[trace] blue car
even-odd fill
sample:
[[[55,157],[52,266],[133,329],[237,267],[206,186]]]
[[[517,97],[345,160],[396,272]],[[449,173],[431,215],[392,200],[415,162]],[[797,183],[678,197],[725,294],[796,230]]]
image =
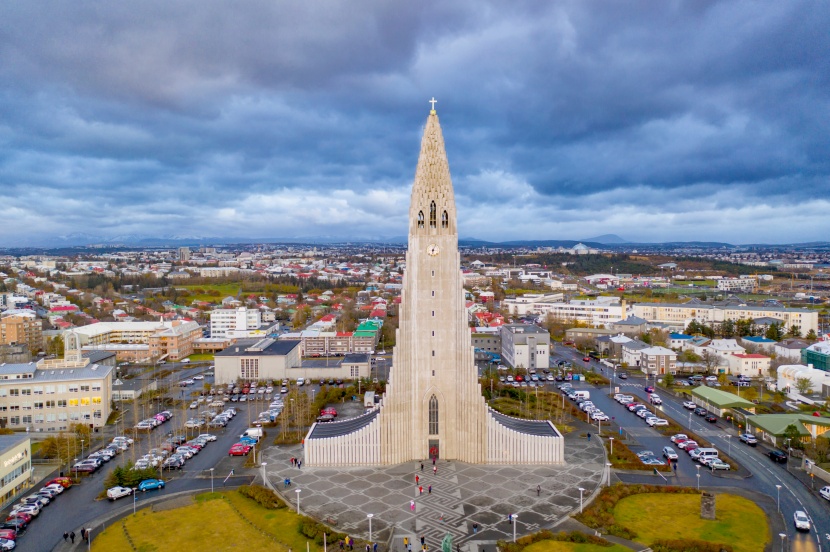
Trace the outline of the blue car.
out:
[[[158,479],[150,479],[142,481],[137,488],[143,492],[150,490],[159,489],[163,489],[165,486],[165,481]]]
[[[240,443],[246,444],[252,446],[257,444],[257,440],[249,437],[244,437],[239,440]]]

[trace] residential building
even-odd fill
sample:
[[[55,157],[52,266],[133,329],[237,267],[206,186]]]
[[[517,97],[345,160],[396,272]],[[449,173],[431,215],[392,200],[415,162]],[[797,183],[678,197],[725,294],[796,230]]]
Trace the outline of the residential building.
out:
[[[830,372],[830,341],[825,340],[816,343],[801,351],[801,364],[812,365],[816,369]]]
[[[210,312],[210,337],[215,338],[244,338],[249,337],[248,333],[252,330],[259,330],[262,324],[261,312],[257,309],[250,309],[243,306],[235,308],[225,308],[215,309]]]
[[[760,336],[745,336],[741,338],[742,345],[749,350],[753,347],[761,351],[768,353],[773,353],[776,343],[774,340]]]
[[[642,361],[642,351],[649,348],[651,345],[639,340],[635,339],[621,345],[622,356],[621,357],[621,363],[624,367],[635,368],[639,368]]]
[[[758,282],[756,278],[752,277],[743,277],[739,278],[724,278],[717,280],[717,288],[719,291],[752,293],[758,288]]]
[[[662,375],[676,372],[676,365],[677,353],[670,349],[659,346],[652,346],[640,350],[639,368],[648,375]]]
[[[528,304],[520,303],[508,303],[518,316],[520,310],[526,314],[549,315],[553,318],[583,323],[593,326],[604,326],[613,322],[627,317],[630,312],[624,301],[620,302],[617,297],[601,297],[591,300],[572,300],[568,302],[540,300]]]
[[[640,303],[633,306],[634,315],[644,318],[650,322],[665,323],[671,323],[679,327],[685,328],[691,320],[695,320],[703,324],[718,324],[726,320],[747,320],[768,317],[782,320],[787,328],[797,326],[804,335],[811,330],[818,332],[818,311],[806,309],[732,305],[717,305],[698,302],[690,302],[685,304],[659,303]]]
[[[593,340],[600,336],[606,336],[619,335],[617,331],[605,328],[570,328],[565,331],[565,340],[575,342],[581,340]]]
[[[181,261],[189,261],[191,257],[191,252],[189,248],[190,247],[179,247],[178,250],[178,260]]]
[[[502,347],[501,352],[502,361],[511,367],[532,370],[549,368],[550,342],[550,335],[548,331],[535,325],[513,324],[506,324],[500,327],[500,335]]]
[[[501,303],[502,308],[507,310],[511,314],[517,316],[524,316],[528,314],[545,314],[548,309],[552,309],[556,305],[561,303],[564,297],[562,293],[555,293],[551,294],[527,294],[513,298],[505,298]]]
[[[669,333],[669,348],[676,350],[684,350],[689,341],[693,339],[693,336],[685,334],[679,333]]]
[[[791,364],[777,367],[777,390],[781,391],[788,394],[798,394],[797,383],[799,379],[806,378],[810,380],[810,393],[819,393],[824,397],[830,396],[830,372],[799,364]]]
[[[787,338],[774,345],[774,352],[779,359],[796,362],[801,359],[801,351],[810,346],[810,342],[801,339],[793,338]]]
[[[24,344],[10,344],[6,345],[0,345],[0,364],[7,363],[26,363],[30,361],[32,357],[31,352],[28,346]]]
[[[41,321],[33,311],[25,310],[17,310],[4,312],[0,321],[0,345],[17,344],[25,344],[31,349],[38,350],[42,348],[43,341],[42,334],[42,325]]]
[[[629,316],[627,318],[613,322],[607,325],[607,327],[617,333],[621,333],[630,337],[635,337],[647,331],[648,321],[642,318],[634,316]]]
[[[765,376],[770,366],[771,358],[767,356],[759,354],[739,353],[735,353],[727,357],[729,373],[733,375],[741,375],[751,377]]]
[[[700,356],[704,356],[708,351],[724,359],[723,365],[728,364],[728,356],[735,354],[742,354],[747,351],[739,345],[735,339],[714,339],[707,341],[702,345],[695,348],[695,352]]]
[[[500,335],[502,325],[501,327],[494,328],[478,328],[472,329],[472,343],[474,348],[484,352],[497,354],[501,355],[502,349],[501,335]],[[493,331],[484,332],[480,330],[495,330]]]

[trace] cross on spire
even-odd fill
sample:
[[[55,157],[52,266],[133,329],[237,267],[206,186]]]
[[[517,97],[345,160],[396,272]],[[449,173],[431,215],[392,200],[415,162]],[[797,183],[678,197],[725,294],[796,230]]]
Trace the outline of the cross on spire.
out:
[[[434,111],[435,109],[435,103],[437,103],[437,99],[436,101],[434,97],[428,102],[431,103],[431,110]]]

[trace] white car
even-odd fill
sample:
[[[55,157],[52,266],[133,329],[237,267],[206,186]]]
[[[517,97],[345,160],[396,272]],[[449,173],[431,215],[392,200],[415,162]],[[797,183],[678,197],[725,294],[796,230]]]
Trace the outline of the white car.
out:
[[[649,424],[653,427],[660,426],[668,426],[669,422],[667,420],[659,418],[657,418],[652,422]]]
[[[675,434],[670,438],[671,442],[676,443],[679,441],[688,440],[688,436],[685,434]]]
[[[697,406],[694,402],[690,401],[685,401],[684,403],[683,401],[683,405],[686,409],[693,410],[698,407]]]
[[[663,456],[668,459],[666,460],[676,461],[678,460],[678,456],[676,452],[672,447],[668,446],[667,446],[663,448]]]
[[[37,517],[41,510],[41,508],[35,504],[18,504],[13,507],[10,514],[24,513],[32,516],[33,517]]]
[[[718,380],[717,376],[712,375],[708,375],[710,376],[705,377],[705,381],[712,382],[714,382]]]
[[[203,380],[205,376],[201,374],[200,374],[193,376],[193,380]]]
[[[801,510],[794,511],[794,524],[796,529],[800,531],[810,531],[810,522],[809,518],[805,512]]]
[[[830,486],[825,486],[821,488],[819,492],[820,496],[827,500],[830,500]]]
[[[197,409],[199,405],[198,402],[194,401],[189,406],[190,409]]]
[[[117,486],[110,488],[107,492],[107,496],[109,500],[114,501],[122,497],[131,495],[133,491],[131,488]]]
[[[203,439],[209,441],[216,441],[217,439],[216,435],[210,434],[201,434],[196,438],[201,439]]]
[[[610,419],[607,415],[601,412],[594,412],[591,417],[593,420],[598,421],[609,421]]]

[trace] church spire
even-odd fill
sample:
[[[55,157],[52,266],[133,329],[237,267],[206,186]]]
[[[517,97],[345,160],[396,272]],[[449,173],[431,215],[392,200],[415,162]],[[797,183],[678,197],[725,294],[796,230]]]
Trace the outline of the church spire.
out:
[[[433,104],[424,131],[412,192],[410,212],[410,235],[417,234],[456,233],[456,213],[453,188],[443,137],[438,117]],[[435,102],[434,98],[430,103]]]

